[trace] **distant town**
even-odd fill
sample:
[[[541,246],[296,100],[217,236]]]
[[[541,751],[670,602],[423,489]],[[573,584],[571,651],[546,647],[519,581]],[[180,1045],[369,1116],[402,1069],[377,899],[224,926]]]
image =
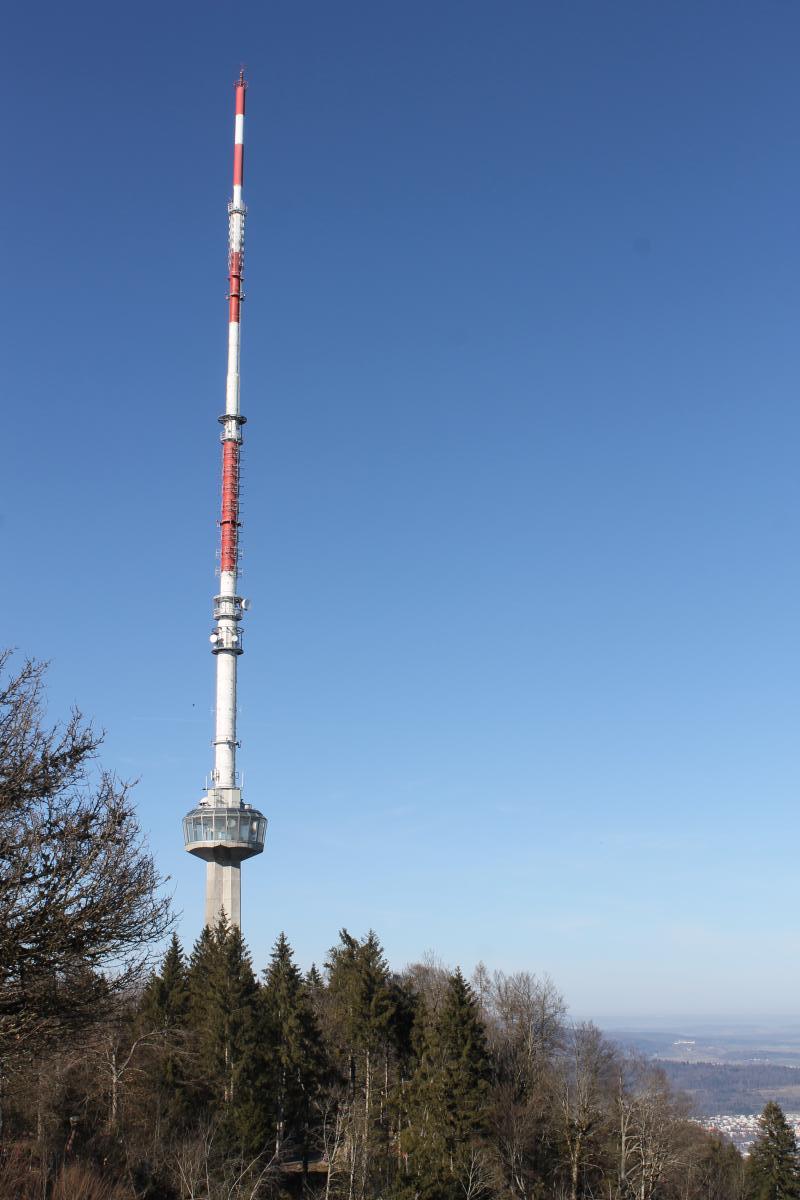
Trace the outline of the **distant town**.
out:
[[[730,1139],[741,1153],[746,1155],[759,1133],[758,1115],[737,1115],[719,1114],[699,1121],[700,1125],[709,1132],[716,1132]],[[788,1122],[796,1136],[800,1136],[800,1112],[785,1113]]]

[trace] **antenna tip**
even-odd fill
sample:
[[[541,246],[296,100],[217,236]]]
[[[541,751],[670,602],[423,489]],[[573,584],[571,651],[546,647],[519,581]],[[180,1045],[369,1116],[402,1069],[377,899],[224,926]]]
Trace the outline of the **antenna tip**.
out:
[[[246,87],[247,85],[244,76],[244,66],[242,66],[240,70],[240,74],[236,86],[239,87]]]

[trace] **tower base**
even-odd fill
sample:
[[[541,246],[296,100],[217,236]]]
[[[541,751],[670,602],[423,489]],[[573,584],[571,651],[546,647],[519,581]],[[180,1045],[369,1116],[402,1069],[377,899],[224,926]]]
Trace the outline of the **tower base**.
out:
[[[229,927],[241,928],[241,867],[239,861],[223,861],[224,851],[219,851],[220,859],[207,861],[206,872],[205,917],[205,925],[213,929],[223,915],[226,919]]]

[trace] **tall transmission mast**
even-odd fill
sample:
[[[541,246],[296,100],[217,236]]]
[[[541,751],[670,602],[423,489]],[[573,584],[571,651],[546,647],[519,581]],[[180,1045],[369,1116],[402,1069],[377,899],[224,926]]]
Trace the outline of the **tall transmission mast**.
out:
[[[240,334],[246,209],[242,197],[246,82],[242,71],[235,85],[235,113],[232,199],[228,206],[229,251],[228,260],[229,296],[228,351],[225,410],[219,419],[222,426],[222,475],[220,529],[220,583],[213,607],[215,626],[209,639],[216,664],[216,705],[213,767],[204,798],[183,820],[185,849],[206,861],[205,924],[213,927],[223,914],[231,925],[241,925],[241,861],[263,851],[267,820],[258,810],[244,803],[236,765],[237,737],[237,669],[243,646],[241,622],[248,603],[238,594],[240,456],[245,419],[240,410]]]

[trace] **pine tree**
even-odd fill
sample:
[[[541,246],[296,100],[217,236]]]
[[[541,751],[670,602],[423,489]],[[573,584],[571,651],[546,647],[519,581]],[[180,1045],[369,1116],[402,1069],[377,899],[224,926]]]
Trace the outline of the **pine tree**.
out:
[[[275,944],[269,965],[264,972],[263,1001],[266,1024],[265,1030],[271,1059],[276,1069],[274,1119],[276,1155],[280,1153],[285,1140],[293,1134],[306,1171],[308,1160],[308,1137],[311,1099],[318,1089],[324,1074],[324,1058],[321,1039],[308,987],[294,961],[292,949],[282,932]]]
[[[409,1088],[408,1131],[404,1137],[420,1194],[433,1197],[456,1195],[462,1190],[465,1172],[469,1171],[487,1125],[490,1072],[490,1061],[478,1001],[459,969],[449,979],[441,1009],[423,1033],[420,1061]]]
[[[373,930],[360,942],[344,928],[340,933],[340,944],[331,950],[327,961],[329,1006],[334,1027],[333,1034],[347,1054],[351,1091],[355,1090],[358,1066],[362,1061],[365,1070],[370,1057],[386,1039],[390,1027],[393,1007],[388,967],[379,941]]]
[[[214,997],[208,985],[217,968],[218,948],[215,931],[205,925],[192,950],[189,961],[187,975],[189,1017],[192,1057],[191,1073],[198,1107],[210,1110],[214,1107],[219,1090],[216,1086],[219,1073],[218,1055],[212,1049],[210,1028],[215,1024],[215,1008]]]
[[[326,986],[322,975],[314,963],[312,963],[304,978],[307,995],[317,1023],[323,1043],[322,1030],[324,1022],[326,999]]]
[[[778,1104],[771,1101],[765,1107],[759,1119],[759,1135],[751,1150],[747,1165],[747,1177],[748,1191],[751,1200],[800,1200],[800,1156],[795,1135]]]
[[[221,1114],[225,1135],[229,1141],[257,1154],[265,1147],[268,1123],[265,1089],[257,1084],[262,1067],[259,1054],[260,1014],[259,986],[254,977],[250,957],[238,928],[231,928],[222,917],[214,930],[204,929],[192,953],[189,969],[189,1008],[196,1053],[196,1073],[208,1111]]]
[[[349,1136],[350,1158],[350,1194],[365,1197],[368,1179],[381,1148],[385,1151],[388,1134],[388,1061],[394,1006],[388,966],[380,942],[372,930],[360,942],[343,929],[340,933],[340,943],[331,950],[326,965],[328,973],[327,1010],[331,1039],[340,1051],[347,1076],[352,1124]],[[379,1058],[384,1062],[383,1081],[376,1124],[376,1069]]]
[[[324,989],[324,981],[315,963],[312,963],[305,977],[305,981],[310,995],[316,999],[321,994]]]
[[[189,1012],[189,992],[187,967],[184,953],[177,937],[174,933],[162,963],[160,971],[151,975],[141,1000],[138,1023],[140,1030],[146,1034],[151,1031],[158,1035],[153,1054],[154,1068],[152,1075],[156,1101],[156,1121],[159,1128],[164,1125],[168,1130],[187,1121],[190,1103],[186,1070],[187,1058],[187,1028]]]
[[[151,975],[142,998],[141,1013],[143,1022],[150,1024],[155,1029],[169,1029],[185,1025],[188,1010],[189,992],[186,959],[177,935],[173,934],[170,944],[162,961],[160,971]]]

